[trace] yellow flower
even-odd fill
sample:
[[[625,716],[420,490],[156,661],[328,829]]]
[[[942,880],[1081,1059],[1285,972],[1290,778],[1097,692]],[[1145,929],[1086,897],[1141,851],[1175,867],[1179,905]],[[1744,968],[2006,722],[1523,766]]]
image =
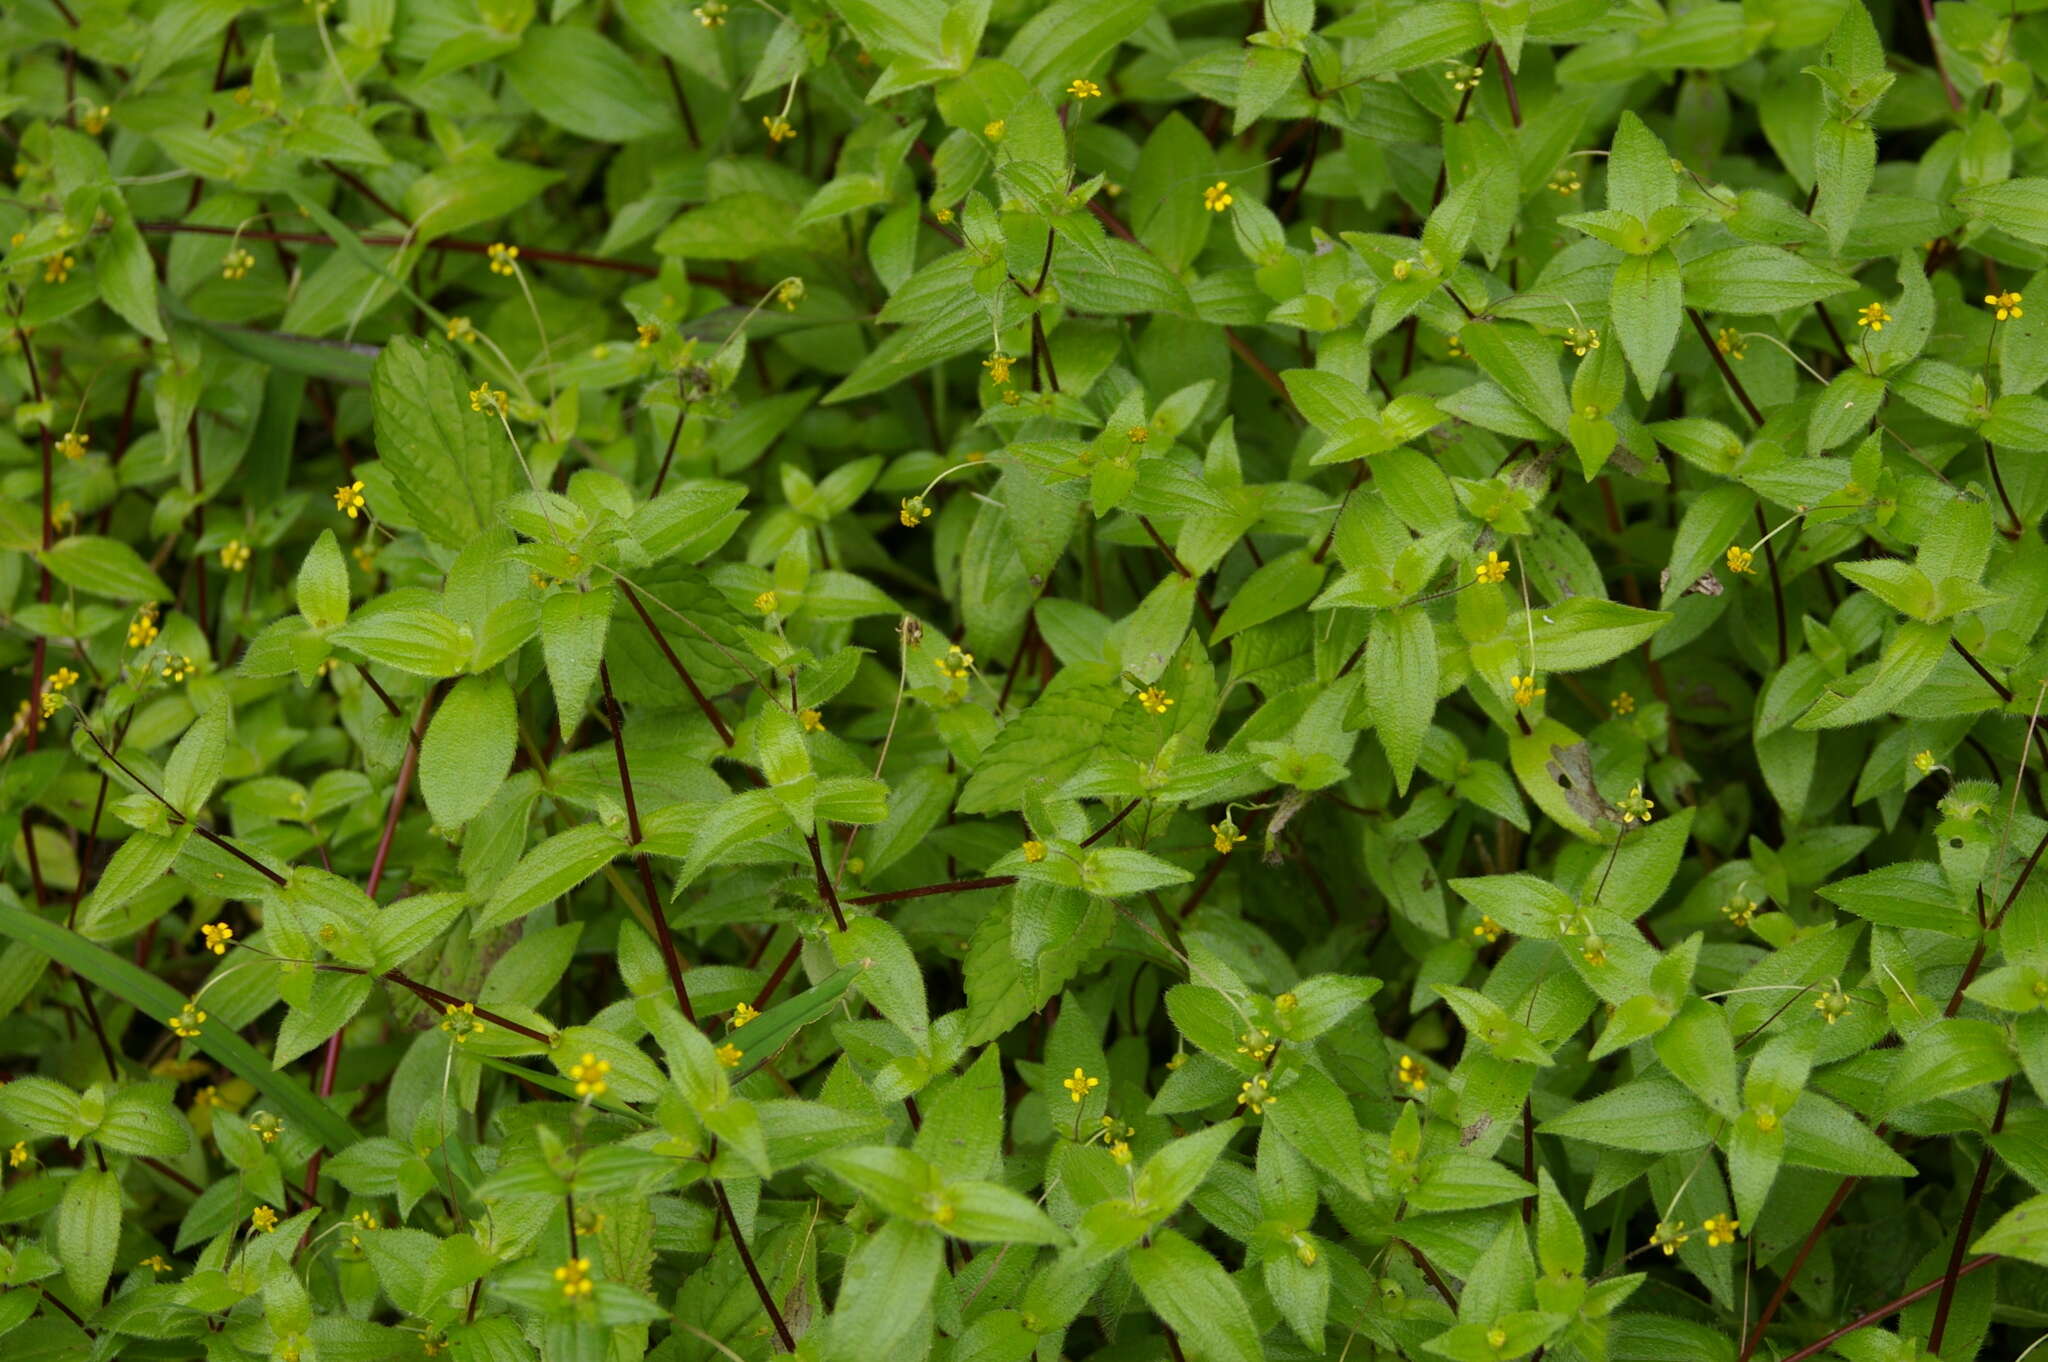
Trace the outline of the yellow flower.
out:
[[[1721,906],[1720,911],[1729,918],[1731,924],[1738,928],[1746,928],[1756,915],[1759,906],[1756,900],[1743,898],[1739,895]]]
[[[1536,686],[1534,675],[1511,675],[1510,681],[1513,701],[1520,707],[1528,707],[1537,699],[1547,694],[1547,688]]]
[[[1685,1230],[1685,1222],[1680,1220],[1673,1222],[1660,1221],[1654,1230],[1649,1242],[1651,1246],[1660,1248],[1665,1256],[1672,1256],[1678,1248],[1688,1241],[1691,1236]]]
[[[243,279],[256,264],[255,257],[245,248],[238,247],[229,250],[223,258],[222,271],[223,278],[233,281]]]
[[[732,1029],[738,1029],[743,1027],[760,1015],[758,1011],[750,1004],[744,1001],[737,1004],[733,1010],[731,1023]]]
[[[29,1162],[31,1155],[30,1151],[25,1142],[16,1142],[9,1151],[9,1166],[14,1167],[20,1167]]]
[[[441,1030],[447,1033],[459,1044],[464,1044],[473,1036],[479,1034],[486,1028],[486,1024],[476,1018],[474,1002],[465,1002],[459,1005],[451,1003],[444,1005],[444,1015],[439,1025]]]
[[[1145,445],[1149,440],[1149,429],[1141,424],[1129,428],[1126,433],[1128,442],[1135,446]]]
[[[981,364],[988,371],[991,381],[999,386],[1009,383],[1011,368],[1015,361],[1014,357],[1008,356],[999,350],[991,353]]]
[[[780,114],[771,116],[763,116],[762,121],[765,130],[772,144],[779,144],[784,141],[793,139],[797,134],[793,125]]]
[[[172,1271],[174,1266],[159,1254],[149,1256],[141,1261],[137,1266],[147,1267],[154,1273],[162,1273]]]
[[[1022,844],[1021,849],[1027,863],[1036,864],[1045,861],[1047,857],[1047,848],[1043,842],[1035,839],[1029,839]]]
[[[191,659],[181,654],[165,654],[160,667],[160,673],[163,678],[175,684],[183,682],[193,675],[196,669]]]
[[[1874,332],[1881,332],[1885,324],[1891,321],[1892,317],[1881,302],[1873,302],[1858,310],[1858,327],[1867,327]]]
[[[807,733],[821,733],[826,731],[826,726],[823,721],[820,711],[814,708],[805,708],[800,711],[798,717],[803,731]]]
[[[1177,1051],[1166,1063],[1166,1068],[1171,1072],[1176,1072],[1184,1066],[1187,1060],[1187,1055],[1185,1051]]]
[[[502,416],[508,411],[508,396],[503,390],[493,390],[486,381],[468,393],[472,410],[476,412],[491,410]]]
[[[776,288],[776,300],[788,311],[794,311],[797,303],[805,296],[805,287],[802,278],[791,278],[783,281]]]
[[[364,495],[364,483],[359,480],[335,488],[333,497],[337,510],[345,512],[350,519],[357,519],[366,506],[366,499]]]
[[[983,130],[984,137],[990,141],[1001,140],[1006,133],[1006,120],[997,119],[986,123]]]
[[[1427,1081],[1424,1067],[1411,1056],[1403,1055],[1399,1061],[1397,1068],[1397,1081],[1408,1087],[1418,1095],[1427,1090]]]
[[[1284,1013],[1294,1010],[1298,1005],[1298,998],[1293,992],[1284,992],[1275,998],[1274,1004],[1276,1011]]]
[[[1076,1104],[1081,1103],[1090,1091],[1099,1086],[1100,1080],[1094,1077],[1087,1076],[1083,1068],[1076,1066],[1071,1077],[1062,1080],[1062,1086],[1069,1091],[1071,1099]]]
[[[704,2],[693,9],[693,13],[705,29],[716,29],[726,22],[725,16],[729,7],[721,0],[704,0]]]
[[[1558,170],[1551,178],[1547,186],[1553,191],[1561,196],[1568,196],[1579,191],[1582,187],[1582,178],[1575,169],[1566,168]]]
[[[478,334],[471,320],[465,316],[450,317],[445,329],[447,339],[452,342],[459,341],[473,343],[477,340]]]
[[[1606,965],[1609,958],[1605,948],[1604,940],[1596,933],[1589,933],[1584,939],[1580,953],[1586,964],[1596,968]]]
[[[90,435],[72,431],[68,431],[58,439],[56,448],[68,460],[76,460],[82,458],[88,451],[87,447],[90,441]]]
[[[946,207],[937,207],[934,212],[935,220],[942,225],[949,224],[953,218],[953,213],[951,209]]]
[[[1066,93],[1078,100],[1100,97],[1102,93],[1101,87],[1091,80],[1076,78],[1066,88]]]
[[[1447,337],[1447,357],[1453,359],[1460,359],[1466,357],[1466,353],[1462,347],[1459,333],[1453,333]]]
[[[1751,573],[1754,560],[1753,551],[1732,544],[1726,551],[1725,559],[1726,565],[1730,571],[1739,574]]]
[[[1220,180],[1203,190],[1203,201],[1206,208],[1213,212],[1222,213],[1232,206],[1235,197],[1229,192],[1227,181]]]
[[[1931,749],[1926,749],[1914,755],[1912,759],[1912,764],[1915,770],[1923,775],[1930,774],[1936,764]]]
[[[1238,1104],[1245,1106],[1255,1115],[1260,1115],[1266,1107],[1276,1104],[1278,1098],[1271,1093],[1269,1081],[1264,1074],[1259,1074],[1241,1085]]]
[[[941,674],[953,679],[967,679],[975,659],[972,653],[965,652],[956,645],[949,647],[945,657],[934,659],[935,665]]]
[[[715,1054],[721,1065],[727,1068],[737,1068],[744,1059],[744,1052],[735,1044],[728,1042],[717,1047]]]
[[[89,135],[98,135],[106,126],[111,116],[110,106],[101,106],[87,112],[81,119],[82,126]]]
[[[1732,360],[1741,361],[1747,351],[1743,335],[1732,328],[1722,328],[1716,333],[1715,346],[1718,352]]]
[[[42,719],[46,720],[54,715],[64,705],[61,695],[53,691],[47,691],[42,694],[40,701],[40,712]]]
[[[79,681],[79,674],[68,667],[60,666],[47,679],[47,687],[54,692],[62,692]]]
[[[251,1225],[257,1232],[266,1233],[274,1232],[279,1222],[277,1212],[266,1204],[256,1208],[251,1217]]]
[[[1397,281],[1405,281],[1413,271],[1414,261],[1408,257],[1395,261],[1391,267],[1392,277]]]
[[[517,261],[520,251],[518,246],[500,242],[493,242],[487,248],[490,271],[495,274],[508,277],[517,273]]]
[[[182,1039],[194,1038],[201,1034],[200,1027],[207,1019],[207,1015],[203,1010],[199,1010],[193,1002],[186,1002],[179,1013],[167,1019],[167,1024],[176,1036]]]
[[[157,607],[152,602],[139,607],[128,628],[127,639],[129,648],[145,648],[156,639],[159,631],[156,623]]]
[[[1140,692],[1138,697],[1142,706],[1146,711],[1155,715],[1164,715],[1170,707],[1176,703],[1174,699],[1166,695],[1162,689],[1156,686],[1150,686]]]
[[[1583,357],[1591,350],[1600,349],[1600,338],[1596,328],[1571,326],[1566,329],[1564,341],[1565,347],[1572,350],[1575,355]]]
[[[649,348],[659,340],[662,331],[658,325],[649,323],[641,323],[636,328],[636,348],[643,349]]]
[[[193,1099],[193,1105],[195,1109],[209,1108],[219,1104],[218,1090],[215,1086],[210,1084],[202,1087],[195,1092]]]
[[[1132,1160],[1132,1155],[1127,1141],[1118,1138],[1109,1144],[1109,1150],[1115,1162],[1120,1166],[1128,1166]]]
[[[204,925],[201,930],[205,940],[205,948],[218,956],[224,956],[235,935],[233,928],[228,924],[216,922]]]
[[[1640,822],[1646,825],[1652,818],[1651,812],[1655,807],[1654,803],[1643,795],[1642,788],[1639,783],[1632,786],[1629,792],[1617,805],[1625,825]]]
[[[1635,700],[1631,693],[1625,690],[1620,692],[1610,700],[1610,706],[1617,715],[1629,715],[1635,708]]]
[[[1248,837],[1237,828],[1232,819],[1227,816],[1223,821],[1209,825],[1213,838],[1213,846],[1219,855],[1227,855],[1238,845],[1244,843]]]
[[[2000,293],[1984,295],[1985,304],[1995,309],[1996,320],[2001,322],[2011,319],[2017,320],[2025,315],[2020,305],[2023,300],[2022,294],[2016,291],[2005,291]]]
[[[1445,78],[1450,81],[1454,90],[1461,93],[1477,87],[1483,75],[1483,67],[1476,65],[1453,64],[1445,73]]]
[[[1774,1108],[1768,1105],[1760,1105],[1754,1109],[1755,1123],[1759,1130],[1768,1133],[1777,1129],[1779,1124],[1779,1117]]]
[[[68,254],[61,254],[49,258],[45,265],[44,280],[49,283],[62,283],[67,281],[71,270],[76,266],[76,258]]]
[[[248,1125],[248,1129],[259,1136],[263,1143],[268,1144],[274,1143],[283,1132],[285,1125],[282,1119],[269,1112],[265,1111],[258,1113]]]
[[[1848,995],[1836,987],[1822,992],[1815,1000],[1814,1006],[1823,1016],[1830,1027],[1850,1010],[1851,1001]]]
[[[1503,930],[1500,924],[1488,915],[1482,915],[1482,921],[1472,928],[1472,934],[1488,944],[1497,942]]]
[[[1734,1242],[1740,1227],[1739,1221],[1724,1213],[1711,1216],[1704,1222],[1702,1227],[1706,1233],[1708,1247],[1717,1247]]]
[[[922,494],[902,499],[899,510],[899,521],[905,528],[916,528],[933,513],[925,503]]]
[[[246,568],[252,555],[252,547],[237,539],[230,541],[219,550],[219,557],[223,568],[232,572],[240,572]]]
[[[368,575],[375,572],[376,552],[374,548],[366,544],[359,544],[352,549],[351,553],[360,571]]]
[[[569,1065],[567,1075],[575,1085],[575,1094],[580,1098],[592,1098],[603,1095],[609,1088],[605,1077],[612,1069],[608,1062],[600,1059],[593,1053],[586,1053],[581,1056],[580,1062]]]
[[[1236,1052],[1246,1055],[1256,1061],[1262,1061],[1276,1049],[1276,1043],[1272,1041],[1270,1032],[1261,1027],[1240,1035]]]
[[[1505,1348],[1508,1338],[1506,1330],[1498,1325],[1489,1330],[1486,1336],[1488,1345],[1497,1351]]]
[[[1500,558],[1497,551],[1490,551],[1485,561],[1475,566],[1475,575],[1478,582],[1490,584],[1496,584],[1504,581],[1512,566],[1511,562]]]
[[[590,1259],[586,1257],[571,1258],[567,1263],[553,1270],[553,1279],[563,1287],[563,1295],[570,1301],[586,1299],[594,1293],[594,1282],[590,1276]]]

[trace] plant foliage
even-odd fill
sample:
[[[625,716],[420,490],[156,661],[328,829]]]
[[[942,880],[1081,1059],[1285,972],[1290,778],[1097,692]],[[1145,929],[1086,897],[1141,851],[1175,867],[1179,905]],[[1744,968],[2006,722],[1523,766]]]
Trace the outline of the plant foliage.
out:
[[[0,207],[0,665],[13,718],[0,742],[0,1344],[22,1358],[517,1362],[1393,1358],[1455,1362],[2017,1358],[2048,1326],[2048,732],[2048,125],[2032,96],[2048,26],[2034,0],[1323,0],[15,0],[0,12],[0,113],[14,176]]]

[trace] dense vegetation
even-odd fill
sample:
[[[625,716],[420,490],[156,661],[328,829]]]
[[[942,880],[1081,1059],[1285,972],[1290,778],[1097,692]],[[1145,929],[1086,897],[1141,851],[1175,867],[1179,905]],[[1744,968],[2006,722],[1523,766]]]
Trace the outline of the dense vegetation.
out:
[[[2048,732],[2048,115],[2048,17],[2008,0],[1324,0],[14,0],[0,12],[0,117],[13,179],[0,204],[0,664],[13,717],[0,744],[0,1333],[11,1358],[756,1362],[1354,1359],[2015,1359],[2048,1335]]]

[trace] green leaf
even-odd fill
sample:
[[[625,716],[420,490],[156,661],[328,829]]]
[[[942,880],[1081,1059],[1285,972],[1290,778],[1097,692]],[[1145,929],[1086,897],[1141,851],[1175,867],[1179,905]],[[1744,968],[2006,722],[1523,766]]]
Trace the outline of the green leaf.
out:
[[[295,599],[298,610],[315,629],[325,630],[339,627],[347,622],[350,600],[347,567],[332,530],[323,530],[303,561],[295,583]]]
[[[1776,313],[1805,306],[1857,287],[1853,279],[1813,263],[1796,254],[1774,246],[1745,244],[1691,258],[1682,266],[1684,304],[1704,311],[1745,315]]]
[[[165,767],[163,793],[165,799],[187,819],[196,818],[204,809],[221,777],[232,729],[232,712],[224,696],[206,709],[181,738]]]
[[[403,503],[407,519],[444,547],[460,550],[496,524],[496,506],[517,488],[517,461],[496,412],[472,410],[468,392],[471,387],[455,358],[443,345],[400,335],[389,342],[376,363],[371,391],[378,451]]]
[[[1367,644],[1364,670],[1367,708],[1394,775],[1397,789],[1405,794],[1435,709],[1438,689],[1438,652],[1434,627],[1422,607],[1407,606],[1374,614]]]
[[[478,915],[476,926],[479,930],[517,919],[569,892],[626,850],[615,830],[600,824],[584,824],[548,838],[522,856],[515,871],[502,882]]]
[[[110,1171],[88,1168],[75,1173],[64,1190],[55,1221],[55,1244],[71,1294],[85,1302],[97,1302],[110,1278],[121,1235],[121,1191],[118,1177]]]
[[[75,535],[60,539],[37,556],[54,578],[79,591],[126,600],[147,602],[168,600],[172,593],[134,550],[118,540],[92,535]]]
[[[1461,342],[1483,371],[1522,407],[1559,435],[1567,432],[1571,411],[1559,368],[1557,347],[1527,326],[1512,322],[1484,321],[1465,324],[1459,331]]]
[[[421,791],[434,818],[441,827],[452,830],[463,826],[489,803],[509,771],[517,744],[516,700],[510,687],[501,678],[472,676],[461,679],[440,704],[431,719],[421,746],[418,766]]]
[[[590,29],[570,26],[547,26],[528,29],[519,48],[499,63],[521,97],[549,122],[579,136],[605,142],[624,142],[674,132],[673,103],[619,47]]]
[[[1155,1313],[1180,1336],[1191,1355],[1227,1362],[1259,1362],[1263,1355],[1251,1313],[1235,1283],[1211,1255],[1175,1231],[1166,1230],[1156,1234],[1149,1245],[1132,1250],[1126,1260],[1132,1278]]]
[[[1610,319],[1642,392],[1647,396],[1653,392],[1677,339],[1681,321],[1681,274],[1677,258],[1668,248],[1649,255],[1634,255],[1624,258],[1617,267],[1610,299]]]
[[[566,739],[582,718],[591,687],[604,660],[604,652],[614,600],[614,592],[606,586],[586,591],[557,591],[542,602],[539,633],[558,716],[559,730]]]

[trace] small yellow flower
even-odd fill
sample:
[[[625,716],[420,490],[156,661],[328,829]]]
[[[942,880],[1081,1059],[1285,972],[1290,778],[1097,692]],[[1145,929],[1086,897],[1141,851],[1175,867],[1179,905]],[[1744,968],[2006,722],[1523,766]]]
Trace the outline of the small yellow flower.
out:
[[[1488,1346],[1497,1351],[1505,1348],[1508,1341],[1508,1336],[1506,1330],[1499,1326],[1493,1326],[1486,1335]]]
[[[185,681],[197,671],[191,659],[181,654],[164,654],[160,669],[160,676],[176,685]]]
[[[1660,1248],[1666,1257],[1674,1255],[1677,1249],[1689,1240],[1691,1236],[1685,1229],[1686,1222],[1681,1220],[1672,1222],[1660,1221],[1654,1230],[1649,1242],[1652,1247]]]
[[[1230,193],[1227,181],[1220,180],[1203,190],[1203,204],[1209,211],[1221,213],[1230,208],[1234,201],[1234,196]]]
[[[502,390],[494,390],[486,381],[468,393],[472,411],[479,412],[493,411],[502,416],[509,410],[508,395]]]
[[[826,731],[826,726],[822,719],[821,712],[814,708],[805,708],[800,711],[798,716],[802,730],[807,733],[822,733]]]
[[[758,1011],[750,1004],[744,1001],[737,1004],[732,1012],[731,1025],[733,1029],[738,1029],[743,1027],[760,1015]]]
[[[601,1060],[595,1054],[585,1052],[580,1061],[569,1066],[567,1076],[575,1085],[575,1094],[580,1098],[592,1098],[603,1095],[609,1088],[605,1077],[612,1069],[607,1061]]]
[[[1071,1100],[1076,1104],[1080,1104],[1091,1090],[1100,1085],[1100,1079],[1088,1076],[1082,1068],[1077,1066],[1070,1077],[1062,1080],[1062,1085],[1070,1094]]]
[[[1873,302],[1858,310],[1858,328],[1867,327],[1874,332],[1881,332],[1885,324],[1892,320],[1892,316],[1881,302]]]
[[[1625,690],[1620,692],[1610,700],[1610,706],[1615,714],[1624,716],[1633,712],[1636,704],[1634,697],[1630,692]]]
[[[1753,573],[1754,552],[1737,545],[1730,545],[1726,552],[1725,563],[1729,570],[1738,574]]]
[[[246,569],[252,555],[252,547],[237,539],[230,541],[219,550],[219,558],[223,568],[231,572],[240,572]]]
[[[797,303],[805,296],[805,286],[802,278],[791,278],[783,281],[776,288],[776,300],[788,311],[794,311]]]
[[[1558,171],[1549,179],[1548,188],[1561,196],[1568,196],[1578,192],[1582,187],[1582,178],[1575,169],[1565,168]]]
[[[1084,100],[1101,96],[1102,92],[1101,87],[1091,80],[1076,78],[1066,87],[1066,92],[1076,100]]]
[[[367,575],[374,574],[376,561],[376,549],[366,544],[360,544],[351,549],[351,554],[360,571]]]
[[[366,499],[364,495],[364,483],[359,480],[335,488],[333,495],[336,509],[344,512],[352,520],[358,518],[366,506]]]
[[[945,657],[934,659],[934,664],[943,676],[962,681],[968,677],[974,662],[974,655],[963,651],[956,645],[949,647]]]
[[[157,608],[154,603],[147,603],[140,607],[128,627],[127,640],[129,648],[143,648],[153,642],[158,635]]]
[[[1126,433],[1128,442],[1134,446],[1144,446],[1149,440],[1149,429],[1141,424],[1129,428]]]
[[[87,112],[81,119],[81,125],[88,134],[96,136],[105,129],[111,117],[111,110],[109,106],[100,106]]]
[[[728,7],[722,0],[706,0],[701,4],[695,7],[692,12],[705,29],[715,29],[725,24]]]
[[[1227,855],[1238,845],[1248,840],[1246,834],[1239,830],[1230,817],[1226,816],[1223,821],[1209,825],[1213,838],[1213,846],[1219,855]]]
[[[1740,1228],[1740,1222],[1724,1213],[1708,1217],[1702,1227],[1706,1233],[1709,1248],[1734,1243]]]
[[[1728,918],[1732,925],[1738,928],[1747,928],[1758,912],[1759,906],[1758,901],[1737,896],[1721,906],[1720,911]]]
[[[1185,1051],[1178,1051],[1167,1061],[1165,1067],[1171,1072],[1176,1072],[1182,1068],[1187,1061],[1187,1055]]]
[[[1263,1061],[1277,1048],[1271,1037],[1270,1032],[1261,1027],[1240,1035],[1236,1053],[1244,1054],[1256,1061]]]
[[[20,1167],[29,1162],[31,1155],[29,1148],[25,1142],[17,1142],[10,1148],[8,1157],[10,1167]]]
[[[716,1048],[715,1054],[721,1065],[727,1068],[737,1068],[744,1059],[744,1052],[735,1044],[728,1042]]]
[[[1586,964],[1596,968],[1607,965],[1609,958],[1605,948],[1604,940],[1596,933],[1589,933],[1583,940],[1580,953]]]
[[[1577,356],[1583,357],[1591,350],[1600,349],[1600,337],[1596,328],[1571,326],[1566,329],[1564,345]]]
[[[772,144],[779,144],[784,141],[793,139],[797,134],[793,125],[783,116],[779,115],[763,116],[762,121],[765,130]]]
[[[237,247],[229,250],[223,258],[222,269],[222,277],[231,281],[243,279],[256,264],[255,256],[245,248]]]
[[[1779,1125],[1779,1117],[1773,1106],[1765,1105],[1760,1105],[1754,1109],[1755,1124],[1760,1131],[1768,1133],[1777,1129]]]
[[[33,708],[29,699],[25,698],[18,704],[13,725],[14,730],[22,730],[31,719]],[[45,728],[48,715],[44,715],[34,719],[36,729],[39,733]]]
[[[1397,1068],[1397,1081],[1406,1086],[1418,1095],[1426,1091],[1428,1084],[1423,1066],[1411,1056],[1403,1055],[1399,1061]]]
[[[91,435],[73,431],[67,431],[57,440],[56,449],[68,460],[76,460],[84,457],[88,450]]]
[[[141,1261],[137,1266],[147,1267],[154,1273],[162,1273],[172,1271],[174,1266],[159,1254],[149,1256]]]
[[[933,513],[925,503],[922,494],[902,499],[899,510],[899,521],[905,528],[916,528]]]
[[[75,257],[68,254],[61,254],[48,258],[44,272],[44,281],[48,283],[62,283],[67,281],[70,273],[76,264]]]
[[[1277,1103],[1277,1097],[1271,1092],[1268,1078],[1262,1073],[1241,1085],[1238,1104],[1247,1107],[1253,1115],[1261,1115],[1265,1108]]]
[[[490,271],[494,274],[508,277],[517,273],[517,262],[520,252],[519,246],[494,241],[487,248]]]
[[[202,932],[205,942],[205,948],[218,956],[224,956],[235,935],[233,928],[229,924],[216,922],[207,924],[202,927]]]
[[[40,712],[42,719],[46,720],[54,715],[63,705],[63,700],[59,693],[52,691],[47,691],[42,694],[40,702]]]
[[[167,1019],[167,1024],[176,1036],[182,1039],[194,1038],[201,1034],[200,1027],[207,1019],[207,1013],[197,1008],[193,1002],[186,1002],[179,1013]]]
[[[1911,761],[1915,770],[1923,775],[1930,774],[1936,764],[1931,749],[1927,749],[1915,754]]]
[[[951,209],[946,207],[939,207],[934,210],[934,219],[942,225],[949,224],[953,218],[953,213]]]
[[[1732,328],[1721,328],[1717,333],[1715,339],[1715,347],[1720,354],[1734,361],[1741,361],[1746,353],[1746,344],[1743,334]]]
[[[254,1230],[261,1233],[273,1233],[279,1222],[277,1212],[266,1204],[256,1208],[251,1217],[251,1224]]]
[[[997,385],[1007,384],[1010,380],[1010,371],[1016,359],[998,350],[992,353],[982,362],[982,366],[988,371],[991,381]]]
[[[1447,338],[1447,357],[1451,359],[1461,359],[1467,357],[1465,351],[1462,347],[1460,333],[1452,333]]]
[[[1475,566],[1475,577],[1479,583],[1496,584],[1504,581],[1512,566],[1511,561],[1500,558],[1497,552],[1490,550],[1486,560]]]
[[[1394,262],[1391,268],[1391,275],[1397,281],[1404,281],[1410,277],[1414,267],[1414,261],[1410,258],[1404,258]]]
[[[998,141],[1004,137],[1006,130],[1006,120],[997,119],[986,123],[983,129],[984,138],[991,141]]]
[[[463,1044],[486,1028],[486,1023],[477,1019],[474,1002],[465,1002],[459,1005],[451,1003],[444,1005],[444,1015],[439,1025],[440,1029],[450,1035],[456,1043]]]
[[[216,1086],[208,1084],[198,1089],[193,1096],[193,1108],[198,1109],[210,1108],[219,1104],[219,1095]]]
[[[478,333],[470,318],[463,316],[450,317],[445,329],[447,339],[452,342],[458,341],[473,344],[478,338]]]
[[[1481,922],[1472,928],[1472,934],[1488,944],[1497,942],[1503,930],[1500,924],[1488,915],[1482,915]]]
[[[1034,839],[1029,839],[1022,843],[1021,850],[1027,863],[1036,864],[1045,861],[1048,853],[1045,844],[1041,841]]]
[[[1625,825],[1631,825],[1638,822],[1645,824],[1652,820],[1652,811],[1655,806],[1654,802],[1644,796],[1640,784],[1635,784],[1617,806],[1622,816],[1622,820]]]
[[[1290,1012],[1298,1006],[1298,996],[1291,992],[1284,992],[1275,998],[1274,1003],[1276,1011],[1283,1013]]]
[[[1120,1166],[1128,1166],[1132,1161],[1132,1155],[1127,1141],[1118,1139],[1111,1142],[1108,1147],[1115,1162]]]
[[[78,682],[80,678],[78,673],[66,666],[59,666],[47,679],[47,687],[54,692],[62,692]]]
[[[562,1285],[564,1297],[572,1302],[589,1298],[594,1292],[594,1282],[590,1276],[590,1259],[586,1257],[571,1258],[567,1263],[553,1270],[553,1280]]]
[[[270,1112],[258,1112],[248,1125],[248,1129],[253,1133],[257,1134],[264,1144],[274,1144],[284,1130],[285,1124],[283,1120]]]
[[[641,323],[636,328],[636,348],[643,349],[652,347],[660,338],[661,330],[658,325],[650,323]]]
[[[1163,715],[1177,702],[1157,686],[1150,686],[1140,692],[1138,697],[1143,708],[1153,715]]]
[[[1475,88],[1480,82],[1483,76],[1483,67],[1475,65],[1452,64],[1444,74],[1454,90],[1461,93]]]
[[[1547,694],[1547,688],[1536,686],[1534,675],[1511,675],[1510,681],[1512,697],[1517,706],[1527,708],[1537,699]]]
[[[1822,992],[1815,1000],[1814,1006],[1823,1016],[1827,1024],[1831,1026],[1850,1010],[1851,1000],[1838,986]]]
[[[2011,319],[2015,320],[2025,316],[2021,305],[2024,296],[2016,291],[2005,291],[2000,293],[1984,295],[1984,303],[1995,310],[1996,320],[2001,322]]]

